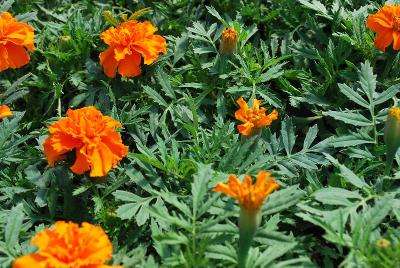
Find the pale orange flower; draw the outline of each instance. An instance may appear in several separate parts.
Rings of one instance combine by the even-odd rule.
[[[1,105],[0,108],[0,119],[7,117],[12,117],[13,115],[9,107],[5,105]]]
[[[2,12],[0,16],[0,72],[10,68],[14,69],[21,67],[26,64],[30,61],[30,57],[25,48],[30,51],[34,51],[34,29],[26,23],[20,22],[11,16],[11,14],[7,12]]]
[[[241,108],[235,112],[235,118],[240,121],[244,123],[244,124],[238,126],[238,129],[241,134],[245,136],[249,136],[253,134],[255,130],[267,126],[271,125],[272,121],[278,119],[278,112],[275,108],[269,115],[266,115],[266,108],[259,108],[261,100],[253,99],[253,106],[250,110],[245,100],[242,97],[237,100],[237,102]]]
[[[246,174],[244,182],[242,182],[234,175],[229,175],[229,181],[227,184],[223,183],[218,183],[212,192],[220,192],[225,194],[239,201],[239,205],[249,211],[255,212],[259,211],[265,198],[269,195],[274,191],[280,187],[273,178],[271,178],[270,172],[260,171],[257,176],[256,183],[252,185],[252,178]]]
[[[367,27],[378,34],[374,43],[377,48],[384,52],[386,48],[393,42],[393,50],[400,50],[400,6],[392,5],[386,5],[375,14],[369,15],[367,22]]]
[[[166,53],[166,41],[164,37],[154,34],[158,29],[148,21],[142,22],[131,20],[121,23],[117,28],[111,27],[100,35],[101,39],[110,46],[109,48],[100,54],[100,64],[103,65],[104,71],[107,76],[113,78],[115,77],[117,70],[123,77],[134,77],[140,75],[142,71],[140,67],[142,56],[144,60],[144,64],[149,65],[158,59],[160,53]]]
[[[82,223],[81,227],[76,223],[59,221],[55,223],[53,228],[42,231],[30,241],[38,247],[38,252],[29,255],[23,256],[15,260],[12,268],[104,268],[117,267],[122,268],[122,266],[111,266],[103,264],[112,258],[112,245],[108,237],[102,228],[88,223]]]
[[[232,28],[226,28],[222,33],[220,42],[220,46],[219,50],[221,54],[228,55],[232,55],[236,50],[238,37],[238,33]]]
[[[59,161],[65,158],[66,153],[75,150],[76,160],[71,170],[77,174],[82,174],[90,169],[90,176],[93,177],[105,176],[111,168],[115,168],[121,159],[127,156],[128,151],[128,147],[123,144],[120,134],[115,129],[122,126],[120,122],[113,120],[110,116],[105,116],[93,106],[83,108],[74,110],[69,109],[67,112],[67,117],[59,120],[49,127],[50,136],[45,141],[43,145],[45,154],[50,166],[54,166],[55,162]]]

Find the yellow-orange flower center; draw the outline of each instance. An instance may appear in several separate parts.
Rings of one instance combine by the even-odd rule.
[[[397,120],[398,121],[400,121],[400,108],[396,107],[392,107],[389,111],[388,115],[393,118]]]
[[[213,190],[215,192],[221,192],[233,198],[238,200],[241,207],[245,208],[248,212],[255,212],[259,211],[265,198],[269,195],[274,191],[280,187],[272,177],[270,173],[264,171],[260,171],[257,176],[256,183],[252,185],[252,178],[249,176],[245,176],[245,180],[242,182],[234,175],[229,175],[229,181],[227,184],[223,183],[218,183]]]

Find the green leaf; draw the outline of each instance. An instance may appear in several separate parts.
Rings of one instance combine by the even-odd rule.
[[[399,93],[400,89],[400,84],[397,84],[390,87],[386,90],[380,94],[378,96],[374,101],[374,105],[377,105],[385,102],[393,97],[397,94]]]
[[[285,150],[288,155],[290,155],[295,144],[296,137],[294,133],[294,128],[292,122],[292,120],[288,117],[287,117],[283,120],[281,128],[281,137]]]
[[[373,70],[368,60],[364,63],[361,63],[361,69],[359,70],[359,74],[360,84],[362,89],[368,97],[368,99],[372,102],[374,94],[375,94],[376,86],[376,75],[373,74]]]
[[[356,103],[365,108],[369,108],[369,105],[367,101],[360,95],[354,90],[345,84],[338,84],[339,90],[347,97],[352,101]]]
[[[168,107],[168,103],[164,100],[162,96],[153,89],[148,86],[144,85],[146,86],[143,86],[144,92],[152,99],[157,103],[164,107]]]
[[[162,87],[162,89],[165,93],[165,94],[173,99],[176,99],[176,96],[174,90],[173,90],[169,80],[169,76],[160,68],[158,68],[155,74],[157,78],[157,79]]]
[[[313,193],[314,198],[320,202],[324,204],[333,205],[346,206],[350,206],[354,203],[349,200],[350,199],[357,199],[361,200],[362,196],[356,191],[351,191],[341,188],[333,187],[330,187],[326,188],[320,189]]]
[[[18,205],[12,208],[7,219],[7,223],[4,230],[5,234],[5,244],[7,248],[12,252],[14,248],[18,242],[19,236],[20,230],[21,232],[24,216],[23,207],[22,203],[19,203]]]
[[[211,164],[207,165],[203,165],[201,163],[198,167],[198,173],[194,176],[192,186],[193,209],[193,216],[197,215],[198,210],[201,206],[201,204],[204,204],[204,198],[208,190],[207,184],[208,182],[211,178],[213,174],[213,170],[211,168]]]
[[[298,203],[304,195],[304,191],[300,190],[297,185],[293,185],[284,189],[279,189],[269,196],[264,204],[263,209],[263,215],[271,215],[286,209]]]
[[[277,243],[272,246],[268,247],[258,258],[256,262],[256,267],[271,267],[271,264],[276,260],[294,248],[297,244],[296,242],[292,243]]]
[[[336,119],[355,126],[369,126],[373,124],[369,119],[358,113],[356,113],[346,110],[348,111],[342,112],[344,111],[338,112],[340,111],[331,111],[323,112],[323,116],[324,115],[330,116]]]
[[[359,177],[349,169],[345,166],[341,164],[334,158],[332,156],[325,153],[324,154],[329,161],[333,164],[340,169],[340,173],[341,175],[344,179],[358,188],[362,188],[367,187],[365,188],[370,188],[370,187],[363,179]]]

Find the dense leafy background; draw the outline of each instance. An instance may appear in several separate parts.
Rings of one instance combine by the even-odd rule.
[[[15,117],[0,123],[0,265],[7,268],[16,257],[36,250],[28,241],[31,237],[57,220],[88,221],[102,226],[111,238],[115,252],[113,263],[131,267],[235,267],[236,255],[238,208],[234,201],[210,191],[217,181],[225,181],[229,173],[256,175],[260,169],[270,170],[283,187],[265,201],[263,220],[251,249],[248,267],[400,267],[400,222],[399,154],[389,176],[384,176],[385,160],[383,129],[388,107],[398,104],[396,96],[400,89],[400,54],[390,50],[383,54],[373,46],[374,34],[364,26],[366,17],[380,8],[385,1],[355,0],[282,0],[202,1],[198,0],[132,1],[2,0],[0,9],[9,11],[35,28],[36,50],[29,65],[17,70],[8,70],[0,74],[0,103],[10,105],[15,112]],[[66,108],[94,105],[123,123],[122,135],[131,155],[105,178],[97,180],[75,175],[64,165],[48,168],[41,145],[47,134],[47,126],[65,114]],[[168,40],[168,53],[153,65],[144,67],[144,74],[134,79],[106,78],[98,61],[98,54],[106,48],[98,35],[111,25],[102,17],[103,10],[112,10],[116,14],[145,7],[153,10],[141,19],[151,20]],[[233,114],[237,107],[235,100],[240,96],[263,99],[265,106],[279,108],[280,119],[258,137],[245,140],[238,135]],[[240,32],[237,54],[229,60],[217,54],[220,33],[228,24]],[[379,248],[375,243],[384,237],[392,244],[386,249]]]

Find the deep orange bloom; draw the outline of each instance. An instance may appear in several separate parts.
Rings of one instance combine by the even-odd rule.
[[[93,106],[83,108],[74,110],[69,109],[67,112],[67,117],[59,120],[49,127],[50,136],[45,141],[43,145],[45,154],[50,166],[54,166],[55,162],[59,161],[65,158],[65,153],[75,150],[76,154],[76,160],[71,170],[77,174],[82,174],[90,169],[90,176],[93,177],[105,176],[111,168],[115,168],[119,161],[128,155],[128,147],[123,144],[120,134],[115,129],[122,126],[120,122],[113,120],[110,116],[105,116]]]
[[[232,55],[236,50],[238,37],[238,33],[232,28],[226,28],[222,33],[220,42],[220,46],[219,50],[221,54],[228,55]]]
[[[272,121],[278,119],[278,112],[275,108],[269,115],[266,115],[266,108],[259,108],[261,100],[253,99],[253,106],[250,110],[245,100],[242,97],[237,100],[237,102],[241,108],[235,112],[235,118],[240,121],[244,123],[244,124],[238,126],[238,129],[241,134],[245,136],[249,136],[253,134],[255,130],[263,127],[271,125]]]
[[[25,48],[30,51],[34,51],[34,30],[32,27],[25,23],[20,22],[11,16],[11,14],[7,12],[3,12],[0,16],[0,72],[5,70],[9,68],[15,69],[21,67],[26,64],[30,61],[30,57]]]
[[[7,117],[12,117],[13,115],[9,107],[5,105],[1,105],[0,108],[0,119]]]
[[[271,179],[271,174],[264,171],[260,171],[257,176],[256,182],[253,186],[252,182],[252,178],[246,174],[244,182],[242,182],[234,175],[229,175],[229,181],[227,184],[223,183],[218,183],[212,192],[221,192],[233,198],[238,200],[241,207],[243,207],[249,211],[258,211],[261,207],[264,200],[269,195],[274,191],[280,187],[272,177]]]
[[[375,14],[369,15],[367,22],[367,27],[378,34],[374,43],[377,48],[384,52],[386,48],[393,42],[393,50],[400,50],[400,6],[390,5],[386,5]]]
[[[154,34],[158,29],[148,21],[142,22],[132,20],[121,23],[117,28],[113,27],[110,28],[101,34],[101,39],[110,46],[109,48],[100,54],[100,62],[103,66],[105,74],[109,77],[115,78],[117,70],[123,77],[134,77],[140,75],[142,71],[140,67],[142,55],[144,60],[144,64],[148,65],[157,60],[160,53],[166,53],[166,41],[164,37]]]
[[[39,252],[17,258],[13,265],[13,268],[97,268],[118,267],[122,268],[122,266],[111,266],[103,264],[112,258],[112,245],[108,237],[102,228],[88,223],[82,223],[81,227],[76,223],[59,221],[55,223],[53,228],[42,231],[30,241],[38,247]]]

